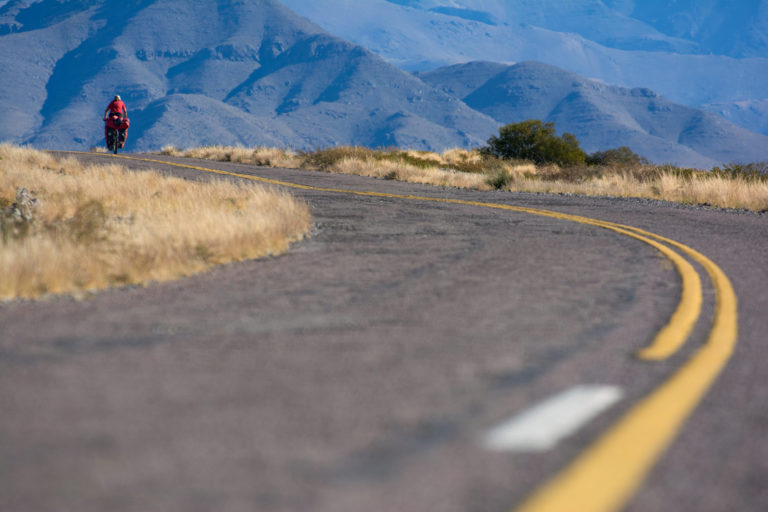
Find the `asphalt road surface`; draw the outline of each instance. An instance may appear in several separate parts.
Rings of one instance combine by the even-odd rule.
[[[634,355],[653,341],[680,303],[683,286],[679,269],[653,245],[604,227],[487,206],[480,203],[538,208],[633,226],[669,238],[704,253],[731,280],[738,302],[738,341],[732,356],[687,417],[631,489],[613,508],[635,512],[673,511],[768,511],[768,264],[768,216],[748,213],[712,210],[647,201],[454,190],[314,172],[147,156],[165,160],[315,187],[292,191],[310,204],[316,225],[311,237],[279,257],[228,265],[178,282],[110,290],[79,301],[63,297],[0,304],[0,510],[5,512],[386,511],[512,511],[526,503],[575,460],[603,440],[692,360],[711,334],[722,295],[701,265],[688,256],[702,282],[702,311],[685,346],[666,360],[649,362]],[[638,441],[619,445],[625,460],[603,467],[580,488],[587,496],[612,490],[614,478],[661,435],[646,420]],[[120,160],[124,165],[202,180],[240,178],[140,161]],[[464,204],[401,197],[410,195],[468,202]],[[89,161],[111,161],[111,155],[79,155]],[[327,189],[378,192],[388,195],[359,195]],[[560,504],[559,510],[582,512],[582,506]],[[513,439],[509,444],[493,441],[494,435]]]

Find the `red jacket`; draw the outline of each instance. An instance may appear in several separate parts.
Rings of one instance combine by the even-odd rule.
[[[127,112],[125,104],[122,100],[114,100],[108,105],[107,110],[111,113],[117,113],[121,114],[127,118]]]

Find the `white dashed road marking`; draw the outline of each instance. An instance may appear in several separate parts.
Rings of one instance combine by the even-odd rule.
[[[556,395],[516,415],[489,431],[483,439],[483,445],[486,449],[494,451],[538,452],[550,450],[563,439],[574,433],[581,427],[622,398],[624,392],[616,386],[594,385],[582,385],[574,387]]]

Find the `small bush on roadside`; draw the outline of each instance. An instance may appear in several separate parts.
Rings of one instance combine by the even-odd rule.
[[[341,146],[337,147],[333,147],[307,152],[302,152],[298,155],[302,160],[301,168],[315,168],[321,170],[326,170],[343,160],[348,158],[352,158],[365,160],[374,156],[374,150],[368,148],[357,146]]]
[[[649,163],[647,159],[636,154],[628,146],[623,146],[618,148],[601,151],[597,151],[589,155],[586,160],[587,165],[620,166],[645,165]]]
[[[586,153],[582,151],[576,138],[571,134],[566,132],[561,136],[556,135],[554,123],[545,123],[539,120],[527,120],[519,123],[509,124],[500,128],[499,136],[492,136],[488,141],[488,145],[481,150],[485,154],[505,159],[517,159],[528,160],[538,164],[547,164],[551,163],[563,166],[580,165],[586,162]]]
[[[740,178],[749,181],[768,181],[768,161],[756,162],[745,164],[734,163],[723,166],[722,168],[718,167],[712,168],[711,175],[733,179]]]
[[[487,181],[488,185],[497,190],[502,190],[507,188],[513,180],[512,175],[503,169],[499,169],[495,172],[488,175]]]

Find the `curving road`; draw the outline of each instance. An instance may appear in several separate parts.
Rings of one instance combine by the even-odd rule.
[[[768,312],[767,220],[764,215],[717,211],[645,201],[465,191],[287,169],[270,169],[147,155],[149,159],[208,169],[204,170],[124,158],[122,164],[203,180],[258,177],[301,185],[290,190],[310,203],[317,226],[312,236],[281,257],[229,265],[175,283],[111,290],[82,301],[63,298],[0,304],[0,511],[461,511],[628,510],[762,511],[768,509],[768,375],[764,369]],[[728,314],[728,293],[695,258],[667,240],[663,244],[686,261],[676,263],[635,231],[542,215],[540,209],[641,228],[701,252],[732,282],[739,314]],[[657,362],[638,358],[671,321],[681,320],[687,307],[695,323],[683,347]],[[728,342],[727,319],[738,320],[738,341],[731,357],[729,346],[711,344]],[[580,464],[615,437],[608,459]],[[577,497],[563,490],[556,476],[573,473]],[[657,395],[666,393],[668,402],[636,421]],[[87,161],[113,161],[110,155],[77,155]],[[620,426],[630,421],[635,431],[626,439]],[[679,387],[672,385],[686,372],[693,375]],[[693,266],[686,282],[681,264]]]

